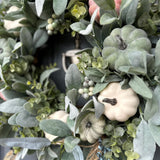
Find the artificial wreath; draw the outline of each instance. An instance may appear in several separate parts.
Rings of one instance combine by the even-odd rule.
[[[9,146],[12,150],[7,154],[5,158],[13,156],[16,160],[24,158],[26,154],[36,153],[38,160],[145,160],[153,160],[156,149],[156,145],[160,146],[160,53],[160,42],[159,38],[160,32],[160,0],[2,0],[0,7],[0,95],[0,144],[4,146]],[[55,64],[44,66],[38,63],[39,57],[39,51],[47,42],[49,37],[59,34],[63,37],[64,32],[69,32],[70,35],[76,39],[76,50],[66,53],[62,58],[64,70],[66,71],[65,79],[66,93],[61,93],[50,76],[59,70]],[[84,37],[90,44],[89,48],[79,49],[78,36]],[[72,64],[66,68],[65,60],[65,56],[71,57]]]

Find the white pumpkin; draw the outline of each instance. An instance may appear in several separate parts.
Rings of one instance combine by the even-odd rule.
[[[4,28],[6,28],[6,30],[15,29],[13,28],[21,27],[24,25],[18,22],[20,22],[20,21],[24,19],[25,18],[21,18],[13,21],[8,20],[4,20]],[[19,8],[15,6],[11,6],[7,12],[8,13],[16,11],[20,10],[19,9]]]
[[[80,127],[79,125],[79,129],[80,139],[83,141],[88,141],[89,143],[93,143],[104,134],[104,131],[103,131],[105,124],[105,120],[103,116],[102,116],[98,119],[96,118],[94,113],[89,113],[81,122]]]
[[[139,105],[139,99],[137,95],[131,88],[125,89],[121,89],[121,87],[120,83],[111,83],[101,92],[100,93],[98,97],[99,102],[103,103],[105,107],[104,115],[109,119],[112,120],[116,120],[122,122],[126,121],[131,117],[136,114],[138,105]]]
[[[67,122],[68,115],[65,111],[61,110],[59,111],[57,111],[50,115],[49,118],[50,119],[60,120],[61,121],[65,123]],[[51,141],[52,143],[53,140],[57,138],[58,137],[45,132],[45,137]]]

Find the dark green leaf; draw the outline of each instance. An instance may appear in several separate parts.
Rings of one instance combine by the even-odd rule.
[[[70,89],[74,89],[72,88],[79,89],[81,86],[81,73],[80,72],[75,64],[71,64],[68,69],[65,77],[65,83],[67,88]]]
[[[160,40],[159,40],[156,45],[155,52],[155,67],[159,67],[160,65],[160,60],[159,62],[160,58],[160,51],[159,53],[160,49]]]
[[[138,94],[145,98],[151,99],[152,97],[152,91],[151,91],[143,80],[137,76],[134,76],[133,79],[130,80],[129,84],[134,91]]]
[[[113,10],[115,8],[115,4],[114,1],[110,0],[94,0],[99,7],[104,10]]]
[[[86,110],[90,108],[94,108],[93,100],[92,99],[90,100],[85,104],[81,110],[81,112]]]
[[[48,139],[44,138],[33,138],[29,137],[31,138],[6,138],[0,139],[0,144],[3,145],[11,147],[18,147],[27,148],[33,150],[38,150],[50,145],[50,141]]]
[[[5,19],[13,21],[21,18],[24,18],[23,12],[20,10],[18,11],[11,12],[5,15],[4,19]]]
[[[0,138],[7,138],[14,137],[15,133],[13,130],[12,126],[7,124],[3,125],[0,129]]]
[[[76,105],[78,94],[78,93],[76,89],[71,89],[73,90],[69,90],[67,93],[67,96],[70,100],[73,105]]]
[[[0,112],[9,113],[15,113],[20,112],[23,108],[23,106],[26,102],[26,100],[20,98],[16,98],[14,99],[8,100],[0,104]]]
[[[39,29],[34,33],[33,40],[33,41],[35,48],[41,47],[44,43],[45,44],[48,39],[48,35],[47,32],[41,29]]]
[[[28,91],[29,87],[29,86],[26,85],[26,84],[18,82],[14,82],[12,85],[12,88],[16,91],[21,93],[25,93],[27,89]]]
[[[61,159],[62,160],[75,160],[75,159],[72,153],[63,152]]]
[[[60,15],[65,11],[67,4],[68,0],[60,0],[62,1],[58,0],[53,0],[53,9],[56,15]]]
[[[63,122],[59,120],[53,120],[49,119],[51,120],[42,120],[39,125],[42,130],[50,134],[60,137],[64,137],[72,135],[72,133],[68,126]]]

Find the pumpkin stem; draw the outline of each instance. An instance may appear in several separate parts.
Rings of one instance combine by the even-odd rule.
[[[115,98],[111,99],[107,98],[105,98],[101,101],[103,102],[111,104],[113,106],[117,104],[117,99]]]
[[[89,120],[86,125],[86,128],[91,128],[92,124]]]
[[[124,41],[120,36],[121,35],[117,35],[116,37],[119,44],[119,49],[121,50],[125,50],[127,47],[127,45]]]

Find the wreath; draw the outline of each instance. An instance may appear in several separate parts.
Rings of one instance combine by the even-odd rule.
[[[10,157],[10,153],[17,160],[22,159],[28,154],[36,153],[38,160],[137,160],[153,160],[156,149],[156,145],[160,146],[160,54],[160,42],[159,38],[160,32],[160,0],[154,0],[82,0],[2,0],[0,7],[0,105],[0,145],[11,147],[11,151],[6,155],[6,159]],[[65,32],[69,32],[70,35],[76,39],[76,49],[68,52],[62,56],[63,67],[66,72],[65,78],[66,94],[60,91],[51,77],[59,70],[56,64],[42,65],[38,62],[40,58],[39,53],[47,42],[49,37],[53,37],[60,33],[62,39]],[[79,36],[85,38],[91,45],[87,48],[79,49]],[[65,61],[66,57],[71,57],[71,63],[68,68]]]

